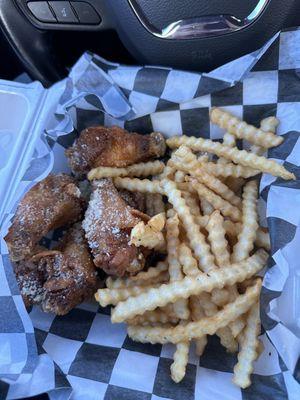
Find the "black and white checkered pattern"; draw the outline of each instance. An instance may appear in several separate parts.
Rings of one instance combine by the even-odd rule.
[[[64,149],[72,144],[79,131],[88,126],[102,124],[109,126],[116,124],[129,130],[147,133],[156,130],[168,135],[185,134],[218,139],[223,133],[209,122],[209,107],[220,106],[256,125],[267,116],[276,114],[281,121],[278,133],[286,136],[284,144],[271,151],[269,156],[279,161],[296,174],[297,180],[289,183],[265,174],[261,181],[261,201],[266,207],[266,215],[271,234],[272,247],[270,263],[264,281],[261,300],[264,352],[255,363],[252,387],[242,391],[231,383],[236,356],[225,353],[216,337],[211,337],[204,355],[199,359],[191,353],[185,379],[179,384],[172,383],[169,370],[174,350],[172,345],[150,345],[131,342],[126,333],[125,325],[110,324],[110,310],[101,308],[95,303],[84,303],[62,318],[47,314],[34,307],[28,316],[21,299],[8,257],[5,243],[1,238],[0,279],[0,398],[7,399],[23,398],[47,391],[51,399],[68,399],[72,392],[72,399],[146,399],[206,399],[251,400],[260,398],[289,399],[300,399],[300,369],[299,312],[296,305],[299,300],[299,277],[298,244],[300,240],[300,84],[299,80],[300,60],[300,30],[294,29],[283,32],[259,50],[206,74],[177,71],[168,68],[124,66],[110,63],[92,54],[84,54],[71,71],[57,110],[57,127],[42,136],[29,169],[20,184],[16,199],[19,200],[30,187],[50,172],[67,171]],[[5,234],[18,201],[8,213],[0,232]],[[57,237],[51,237],[46,244],[50,244]]]

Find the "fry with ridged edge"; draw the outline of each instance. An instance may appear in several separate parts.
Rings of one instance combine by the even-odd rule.
[[[146,280],[132,280],[133,277],[123,278],[111,279],[113,278],[109,277],[106,279],[106,285],[108,289],[116,289],[129,287],[138,286],[148,286],[165,283],[169,281],[169,275],[168,271],[163,271],[165,272],[162,272],[158,275],[152,278],[150,278]]]
[[[151,288],[157,287],[160,285],[152,285],[150,286],[141,286],[123,287],[115,289],[98,289],[95,295],[95,298],[103,308],[110,304],[115,305],[122,301],[123,301],[134,296],[137,296]]]
[[[257,231],[257,237],[256,235],[255,243],[258,248],[264,248],[264,249],[269,251],[271,246],[270,243],[270,237],[268,232],[264,231],[264,229],[260,227],[259,227]],[[233,222],[229,220],[225,220],[224,223],[224,228],[226,232],[226,234],[233,237],[238,236],[242,228],[242,224],[238,222],[236,223]],[[209,220],[209,216],[197,216],[199,217],[195,217],[195,222],[202,228],[206,228],[207,224]]]
[[[264,131],[276,132],[276,129],[279,123],[279,121],[276,117],[272,116],[274,117],[268,117],[262,120],[260,124],[260,129]],[[266,151],[267,150],[263,147],[257,145],[253,145],[250,147],[250,151],[255,154],[259,155],[263,155]]]
[[[197,321],[205,317],[205,314],[201,305],[199,296],[191,296],[189,300],[190,307],[191,313],[191,317],[193,321]],[[207,342],[207,335],[204,335],[197,339],[196,340],[196,353],[199,357],[200,356],[202,355],[205,349]]]
[[[212,108],[210,114],[210,118],[212,123],[216,124],[230,133],[234,135],[239,139],[245,139],[251,143],[267,148],[273,147],[277,146],[283,142],[283,138],[279,136],[276,136],[273,132],[269,131],[264,131],[246,123],[228,112],[217,108]]]
[[[158,308],[152,311],[150,311],[146,312],[142,315],[137,316],[130,320],[126,321],[129,325],[141,325],[146,326],[144,325],[161,324],[165,324],[169,323],[174,324],[178,323],[179,320],[174,313],[172,305],[171,304],[167,306],[162,308]]]
[[[224,199],[193,178],[188,178],[194,188],[198,193],[200,199],[203,198],[207,201],[212,204],[215,209],[219,209],[222,214],[230,218],[235,222],[240,221],[242,216],[240,210],[235,206],[234,206]]]
[[[235,147],[236,145],[236,140],[235,136],[228,132],[225,132],[222,143],[227,146],[230,147]],[[228,160],[224,158],[219,158],[217,162],[217,163],[221,164],[225,164],[228,163]]]
[[[129,298],[125,301],[118,304],[111,314],[112,322],[122,322],[135,316],[143,313],[148,310],[153,310],[158,307],[162,307],[169,303],[173,303],[180,298],[187,298],[192,295],[197,295],[204,291],[210,292],[215,288],[220,288],[240,282],[254,275],[265,266],[268,256],[264,250],[260,249],[253,255],[240,263],[227,266],[221,269],[217,269],[209,272],[209,274],[201,273],[194,277],[186,277],[182,280],[164,284],[157,288],[152,288],[136,297]],[[98,290],[99,303],[101,300],[101,290]]]
[[[112,177],[110,178],[126,176],[146,177],[150,175],[154,175],[159,174],[164,170],[165,165],[163,162],[156,160],[157,161],[152,161],[144,163],[134,164],[125,168],[103,167],[98,167],[91,170],[88,174],[88,179],[90,180],[106,178]]]
[[[200,271],[198,267],[198,264],[196,260],[193,256],[192,252],[188,245],[184,243],[181,243],[179,247],[179,261],[182,266],[183,271],[186,276],[193,276],[198,275]]]
[[[189,209],[186,205],[185,200],[182,198],[180,190],[177,189],[175,183],[171,181],[167,180],[163,180],[161,184],[170,202],[173,206],[179,217],[186,231],[187,236],[189,240],[191,248],[193,249],[194,253],[200,264],[201,270],[206,271],[215,268],[213,257],[203,235],[200,231],[199,226],[195,222],[193,217]]]
[[[259,170],[262,172],[269,173],[275,176],[279,176],[287,180],[292,179],[296,179],[295,175],[287,170],[281,165],[272,160],[264,158],[266,157],[257,156],[244,150],[239,150],[236,148],[231,148],[220,143],[207,139],[183,136],[177,136],[167,139],[167,145],[173,149],[185,145],[196,151],[206,151],[215,154],[220,157],[223,157],[236,163],[248,167]],[[218,166],[222,168],[226,168],[227,164]]]
[[[201,214],[200,208],[199,206],[199,202],[190,192],[182,191],[182,197],[183,197],[185,201],[187,206],[189,207],[190,211],[193,216],[200,216]]]
[[[174,353],[174,360],[170,367],[171,371],[171,376],[172,380],[178,383],[184,378],[186,372],[186,368],[188,361],[188,357],[190,345],[190,344],[189,340],[176,344],[176,349]]]
[[[128,328],[128,334],[131,339],[140,342],[159,343],[163,344],[170,343],[178,343],[187,340],[200,337],[206,334],[213,335],[217,330],[226,326],[232,321],[249,310],[249,309],[257,299],[259,293],[261,288],[261,280],[258,278],[255,284],[246,290],[245,294],[238,296],[236,300],[232,303],[227,304],[225,307],[212,317],[207,317],[195,322],[190,322],[183,326],[178,324],[176,327],[163,328],[165,327],[142,327],[136,326]]]
[[[136,191],[144,193],[157,193],[164,194],[159,181],[150,181],[149,179],[127,178],[122,178],[118,177],[113,179],[114,183],[115,186],[119,189],[125,189],[131,191]]]
[[[242,227],[240,232],[238,236],[238,241],[233,248],[232,261],[237,262],[247,258],[254,246],[255,239],[258,226],[257,199],[258,192],[257,181],[250,181],[245,185],[243,193],[242,218]]]
[[[225,235],[226,233],[224,227],[224,219],[218,210],[215,210],[209,218],[209,222],[206,226],[208,233],[208,239],[210,243],[213,255],[214,255],[217,264],[220,268],[230,263],[230,255],[228,249],[228,244]]]
[[[178,150],[173,153],[170,163],[181,170],[187,173],[196,178],[199,182],[203,184],[229,202],[234,205],[239,206],[241,202],[240,198],[233,192],[220,180],[213,175],[207,173],[201,165],[197,159],[197,158],[189,148],[185,146],[181,146]]]
[[[226,160],[229,162],[225,164],[221,164],[213,162],[202,163],[202,168],[208,173],[212,175],[217,176],[224,178],[247,178],[252,177],[261,173],[260,171],[252,168],[234,164]]]
[[[238,354],[238,362],[234,368],[234,373],[233,382],[238,386],[244,389],[251,384],[250,376],[253,371],[253,363],[257,357],[257,352],[259,344],[258,341],[258,336],[260,332],[259,302],[256,302],[251,308],[248,315],[247,320],[247,324],[245,330],[243,331],[242,338],[240,341],[240,350]]]
[[[183,276],[181,265],[179,261],[178,252],[180,243],[179,238],[179,220],[178,215],[173,213],[173,210],[169,210],[166,225],[167,252],[167,260],[169,267],[170,282],[182,280]],[[174,311],[176,316],[181,319],[187,319],[189,316],[189,312],[188,303],[186,299],[179,299],[174,305]]]
[[[221,344],[226,348],[228,352],[233,352],[237,351],[238,345],[237,341],[236,341],[228,327],[224,327],[216,331],[217,336],[219,336]],[[200,301],[200,303],[203,308],[204,312],[207,317],[211,317],[218,313],[218,308],[212,301],[211,297],[208,293],[202,292],[198,297]]]

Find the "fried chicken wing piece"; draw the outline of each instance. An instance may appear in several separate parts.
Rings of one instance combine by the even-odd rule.
[[[20,290],[26,306],[37,304],[41,305],[42,309],[47,312],[52,312],[58,315],[64,315],[77,305],[83,301],[90,298],[93,294],[100,286],[100,281],[97,277],[97,272],[92,260],[84,234],[80,224],[76,224],[66,232],[62,241],[56,250],[49,250],[40,247],[35,250],[35,254],[31,257],[15,264],[14,268]]]
[[[117,126],[109,127],[99,126],[88,128],[82,131],[79,137],[71,147],[66,150],[66,155],[69,161],[72,171],[77,174],[86,174],[92,168],[101,166],[112,167],[125,167],[140,162],[146,161],[150,159],[164,155],[166,148],[165,140],[161,134],[155,132],[148,135],[141,135],[137,133],[130,133],[123,129]]]
[[[66,174],[60,174],[56,175],[50,175],[30,189],[21,201],[18,207],[12,224],[5,238],[9,251],[10,257],[12,261],[19,261],[30,255],[38,242],[44,236],[51,230],[67,224],[71,224],[79,220],[83,211],[83,200],[74,179]]]
[[[101,268],[108,274],[120,276],[136,273],[144,267],[145,259],[143,251],[134,246],[129,244],[131,230],[141,220],[140,216],[142,213],[129,206],[122,198],[110,179],[93,180],[93,190],[89,204],[82,225],[91,250],[94,257],[94,262],[97,267]]]

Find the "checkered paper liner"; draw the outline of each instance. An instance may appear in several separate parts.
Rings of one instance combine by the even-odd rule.
[[[13,204],[1,229],[1,235],[5,235],[19,200],[28,189],[51,172],[69,171],[63,151],[71,145],[78,134],[85,127],[99,124],[118,125],[132,131],[147,133],[156,130],[168,136],[181,133],[220,140],[223,133],[209,122],[209,107],[219,106],[256,125],[265,117],[275,114],[282,121],[277,132],[285,137],[284,143],[269,152],[269,156],[281,163],[296,174],[297,180],[289,183],[263,174],[260,187],[261,196],[260,204],[266,211],[261,223],[269,225],[272,245],[271,256],[264,280],[261,300],[264,352],[255,364],[251,388],[240,390],[231,383],[236,355],[227,354],[215,336],[210,337],[205,353],[199,360],[191,349],[186,378],[177,385],[170,380],[170,367],[175,347],[135,343],[128,338],[124,324],[110,324],[110,308],[101,308],[94,302],[82,304],[63,318],[44,313],[35,306],[28,316],[19,293],[4,241],[1,237],[0,286],[0,399],[23,398],[45,392],[53,399],[187,399],[200,399],[211,400],[218,398],[229,400],[266,398],[295,400],[300,398],[300,363],[299,316],[297,310],[300,264],[297,245],[300,241],[300,33],[297,28],[278,34],[261,49],[205,74],[177,71],[170,68],[125,66],[108,62],[92,54],[85,53],[74,67],[65,82],[65,88],[57,109],[57,127],[41,135],[31,163],[20,185]],[[45,240],[46,246],[57,240],[57,231]]]

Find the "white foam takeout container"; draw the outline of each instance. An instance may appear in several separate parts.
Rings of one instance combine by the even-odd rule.
[[[36,143],[45,129],[53,118],[54,111],[60,94],[60,90],[46,90],[39,82],[35,82],[28,84],[0,80],[0,226],[1,226],[5,212],[9,211],[14,201],[14,195],[19,184],[27,169],[35,148]]]

